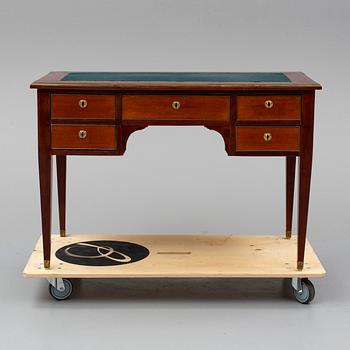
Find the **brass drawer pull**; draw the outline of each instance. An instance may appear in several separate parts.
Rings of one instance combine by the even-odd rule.
[[[265,104],[265,107],[269,109],[273,107],[273,101],[271,100],[266,100],[264,104]]]
[[[79,138],[84,139],[87,137],[87,131],[85,130],[80,130],[78,133]]]
[[[82,99],[80,100],[79,101],[79,106],[82,108],[86,108],[88,104],[87,101],[88,100]]]
[[[172,104],[172,108],[176,110],[178,110],[181,106],[180,102],[178,101],[173,101]]]
[[[264,133],[263,137],[265,141],[269,142],[270,141],[272,140],[272,134],[270,133]]]

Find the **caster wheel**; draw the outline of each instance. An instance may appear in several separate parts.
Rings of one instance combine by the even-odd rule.
[[[49,292],[50,294],[54,299],[59,301],[68,299],[71,295],[73,291],[73,285],[71,281],[69,279],[63,278],[63,282],[65,289],[62,291],[60,291],[52,285],[50,283],[49,288]]]
[[[294,293],[294,295],[297,301],[303,304],[308,304],[314,299],[315,295],[315,290],[314,286],[311,281],[310,282],[307,278],[303,278],[301,281],[302,290],[300,291],[293,289]]]

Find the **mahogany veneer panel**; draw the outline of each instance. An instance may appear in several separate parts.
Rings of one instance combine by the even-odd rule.
[[[228,121],[230,114],[230,96],[198,96],[170,95],[127,95],[122,97],[122,118],[125,120],[177,120],[181,119],[217,121]],[[175,100],[180,103],[180,109],[173,109],[172,104]]]
[[[80,125],[53,125],[51,128],[51,149],[116,149],[116,131],[114,126]],[[79,138],[79,131],[86,131],[86,138]]]
[[[301,114],[301,97],[297,95],[286,96],[272,95],[266,95],[262,96],[237,96],[237,116],[238,120],[300,120]],[[265,106],[265,101],[272,101],[273,105],[270,109]]]
[[[299,151],[299,127],[236,127],[236,150],[239,151]],[[263,135],[267,133],[271,134],[272,137],[270,141],[266,141]]]
[[[96,95],[66,94],[51,94],[51,118],[82,118],[111,119],[115,117],[115,96],[111,95]],[[85,108],[80,107],[79,102],[81,100],[85,100],[87,104]]]

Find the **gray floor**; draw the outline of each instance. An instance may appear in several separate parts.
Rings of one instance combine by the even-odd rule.
[[[0,78],[0,268],[1,276],[0,299],[0,349],[177,349],[346,349],[350,341],[349,222],[350,197],[349,116],[349,62],[350,4],[348,0],[300,0],[290,1],[266,0],[236,1],[186,0],[70,1],[34,1],[2,0],[0,8]],[[22,278],[21,273],[40,233],[40,217],[36,149],[36,93],[29,89],[29,83],[52,70],[130,71],[304,71],[325,87],[316,97],[315,149],[308,231],[308,237],[328,272],[326,279],[315,280],[316,298],[313,304],[306,306],[297,303],[290,296],[282,280],[82,280],[72,299],[66,302],[55,302],[49,297],[46,281]],[[284,160],[279,159],[226,157],[221,137],[217,133],[199,127],[171,128],[152,127],[131,135],[124,158],[76,157],[68,160],[68,233],[196,233],[281,234],[284,226]],[[53,231],[57,232],[56,190],[54,185]]]
[[[75,293],[69,301],[55,303],[48,294],[46,281],[36,280],[23,280],[15,269],[9,269],[10,275],[5,280],[1,292],[4,303],[1,308],[2,316],[6,315],[6,322],[2,326],[2,344],[24,345],[29,349],[58,349],[62,347],[77,348],[91,349],[100,348],[102,344],[117,349],[135,349],[140,347],[161,349],[196,348],[206,349],[239,347],[253,349],[280,348],[282,343],[284,349],[326,349],[332,347],[335,342],[339,344],[349,341],[349,305],[345,291],[350,289],[348,281],[333,274],[324,280],[316,281],[317,295],[315,302],[311,305],[300,305],[291,297],[288,282],[281,280],[195,280],[80,280],[75,283]]]

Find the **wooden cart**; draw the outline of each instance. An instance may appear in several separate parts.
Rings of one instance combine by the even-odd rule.
[[[325,276],[325,271],[310,244],[307,241],[305,255],[305,268],[301,271],[295,268],[295,258],[297,242],[295,235],[290,240],[278,235],[250,236],[226,235],[78,235],[68,237],[52,236],[52,248],[54,253],[65,247],[86,242],[109,242],[113,241],[134,243],[148,249],[149,255],[139,261],[111,266],[88,266],[64,262],[53,255],[50,269],[44,269],[42,255],[42,240],[39,240],[24,270],[24,276],[36,278],[47,278],[50,283],[49,287],[51,295],[58,300],[65,300],[71,295],[73,288],[72,280],[76,278],[290,278],[295,297],[300,303],[309,303],[314,297],[315,292],[312,284],[307,278],[316,278]],[[100,244],[102,250],[92,249],[90,255],[95,260],[104,259],[111,251],[107,245]],[[126,260],[124,256],[119,256],[122,260]],[[119,255],[114,249],[114,254]]]

